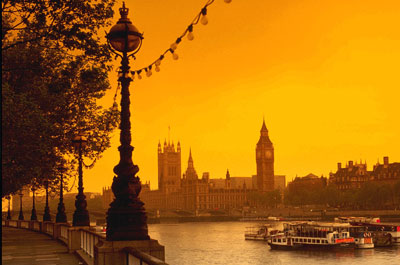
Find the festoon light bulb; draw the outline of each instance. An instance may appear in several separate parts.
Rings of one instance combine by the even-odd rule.
[[[224,0],[225,3],[231,3],[232,0]]]
[[[179,56],[178,55],[174,50],[170,49],[169,48],[169,52],[172,54],[172,58],[175,60],[178,60]]]
[[[207,15],[207,9],[205,8],[203,8],[201,12],[202,16],[200,21],[203,25],[207,25],[208,23],[208,19],[206,15]]]
[[[137,74],[139,80],[143,78],[142,77],[140,73],[142,72],[140,71],[138,71]]]
[[[177,45],[181,42],[181,38],[180,37],[178,38],[177,39],[174,43],[172,43],[170,47],[172,50],[176,50],[177,49]]]
[[[194,39],[193,29],[193,25],[190,25],[188,28],[188,32],[189,32],[187,36],[188,40],[190,40],[190,41]]]
[[[170,47],[172,50],[176,50],[177,48],[177,43],[175,42],[171,44]]]
[[[146,71],[146,76],[149,77],[152,75],[152,72],[150,68],[147,70]]]
[[[155,62],[155,71],[158,72],[160,71],[160,67],[159,66],[161,65],[161,61],[164,57],[164,55],[161,55],[159,59]]]

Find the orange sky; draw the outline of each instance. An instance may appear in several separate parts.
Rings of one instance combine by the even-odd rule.
[[[223,0],[217,0],[208,9],[208,26],[198,25],[194,28],[195,39],[189,42],[185,37],[176,51],[181,59],[174,61],[168,53],[161,65],[161,72],[131,83],[132,144],[135,148],[133,160],[140,168],[139,175],[143,183],[150,180],[152,189],[157,188],[157,143],[168,137],[168,126],[171,126],[171,140],[180,141],[182,148],[182,173],[186,168],[190,146],[199,178],[203,172],[210,172],[210,178],[223,178],[228,168],[232,176],[250,176],[256,173],[255,148],[264,115],[275,150],[275,173],[286,175],[287,180],[310,173],[327,175],[336,169],[337,162],[367,160],[369,170],[377,160],[388,155],[390,162],[400,162],[400,70],[400,1],[352,0],[328,0],[324,1],[298,0],[265,1],[253,0],[233,0],[231,4],[225,4]],[[186,28],[207,0],[127,1],[131,21],[144,35],[145,39],[135,61],[131,60],[132,69],[142,68],[154,61]],[[84,171],[85,191],[101,192],[102,187],[112,185],[113,167],[119,162],[119,129],[114,134],[112,146],[93,169]],[[100,103],[111,106],[116,86],[117,72],[109,74],[113,88]],[[123,4],[119,0],[115,10]],[[117,11],[114,22],[120,18]]]

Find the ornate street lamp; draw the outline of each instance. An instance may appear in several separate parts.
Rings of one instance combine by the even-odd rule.
[[[58,206],[57,210],[56,219],[56,223],[66,223],[67,221],[67,217],[65,213],[65,207],[63,201],[63,176],[64,168],[60,167],[59,169],[60,173],[60,197]]]
[[[32,187],[31,191],[32,189],[33,198],[32,196],[33,200],[32,208],[31,219],[29,220],[33,221],[37,221],[37,218],[35,206],[35,194],[36,188],[34,187]]]
[[[82,162],[83,164],[82,157],[82,150],[85,146],[87,142],[86,137],[82,134],[78,134],[80,135],[75,136],[73,140],[74,147],[78,151],[79,171],[78,195],[76,197],[75,205],[76,209],[73,215],[73,226],[90,226],[89,214],[87,210],[87,206],[86,197],[83,192],[84,188],[83,187],[83,177]]]
[[[48,201],[48,180],[45,181],[46,197],[46,202],[44,210],[43,219],[43,221],[51,221],[50,211]]]
[[[7,195],[6,198],[8,201],[8,207],[7,216],[7,220],[11,220],[11,215],[10,204],[11,196]]]
[[[24,218],[22,208],[22,201],[23,195],[22,190],[19,194],[20,198],[20,208],[18,220],[24,220]]]
[[[143,36],[127,17],[129,11],[123,2],[123,7],[119,9],[121,17],[115,26],[113,26],[107,36],[108,43],[111,50],[121,58],[120,76],[118,80],[121,84],[121,107],[120,140],[121,144],[118,149],[120,153],[120,161],[118,165],[114,167],[114,172],[117,176],[113,178],[112,189],[116,199],[111,203],[107,215],[107,225],[106,238],[108,241],[129,240],[149,240],[147,222],[147,217],[143,206],[144,204],[138,197],[141,190],[141,183],[139,177],[135,176],[139,170],[138,166],[133,164],[132,159],[132,152],[134,148],[131,145],[131,135],[130,112],[129,85],[132,80],[129,75],[129,57],[133,57],[141,47]]]

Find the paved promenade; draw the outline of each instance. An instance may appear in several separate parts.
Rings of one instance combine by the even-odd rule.
[[[64,265],[62,264],[75,265],[82,264],[75,254],[68,253],[67,247],[60,242],[57,241],[46,235],[23,229],[18,229],[6,227],[2,227],[2,264],[5,265],[17,264],[24,265]]]

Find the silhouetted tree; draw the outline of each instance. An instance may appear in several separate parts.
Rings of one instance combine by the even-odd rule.
[[[113,0],[87,1],[74,0],[62,1],[2,1],[2,196],[18,191],[22,186],[29,184],[34,177],[40,185],[46,178],[56,185],[59,178],[59,166],[67,167],[66,177],[76,173],[75,166],[74,151],[71,143],[74,136],[80,131],[85,132],[88,136],[88,145],[84,155],[95,160],[110,144],[110,134],[117,125],[119,113],[115,105],[106,110],[98,106],[96,100],[102,97],[109,88],[108,77],[110,54],[104,42],[98,36],[98,30],[108,25],[109,21],[113,14],[112,10]]]
[[[253,191],[248,193],[248,200],[254,204],[258,207],[268,208],[269,207],[275,207],[282,202],[282,199],[281,192],[277,189],[273,191],[265,192]]]

